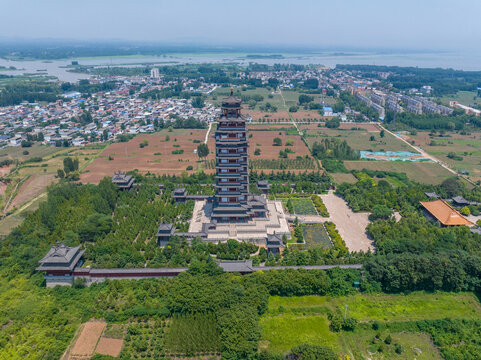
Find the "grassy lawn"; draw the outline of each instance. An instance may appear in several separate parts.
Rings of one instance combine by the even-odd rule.
[[[409,179],[417,182],[431,184],[439,184],[446,179],[453,176],[450,172],[442,167],[438,164],[433,162],[418,162],[416,163],[384,161],[345,161],[344,164],[348,170],[360,170],[364,169],[386,171],[391,171],[405,173]]]
[[[349,355],[351,359],[366,359],[368,358],[373,360],[390,359],[430,360],[441,359],[437,349],[433,344],[429,336],[422,333],[412,333],[406,332],[389,334],[392,339],[392,343],[388,345],[384,343],[384,339],[388,336],[388,332],[382,333],[378,340],[376,337],[376,331],[370,330],[358,330],[353,333],[344,332],[338,339],[339,346],[341,347],[343,353]],[[395,343],[402,345],[402,351],[400,355],[395,352]],[[380,346],[383,352],[378,351]]]
[[[271,297],[269,301],[269,313],[278,313],[281,306],[284,312],[324,314],[327,310],[343,309],[348,304],[348,315],[362,321],[376,320],[381,321],[412,321],[426,319],[455,318],[481,318],[481,305],[475,296],[470,293],[431,293],[418,292],[407,295],[386,295],[382,294],[368,295],[359,295],[336,298],[317,296],[289,297]]]
[[[480,105],[481,105],[481,98],[477,96],[477,92],[475,91],[459,91],[454,95],[442,96],[441,101],[447,105],[448,105],[450,101],[457,101],[462,104],[468,106],[475,104]]]
[[[386,180],[392,185],[396,187],[406,187],[408,186],[397,178],[390,176],[386,176]]]
[[[35,144],[31,147],[27,148],[23,148],[19,146],[12,147],[10,146],[0,149],[0,160],[9,159],[23,161],[27,160],[33,157],[44,157],[66,149],[64,148],[58,148],[54,146],[50,146]],[[28,151],[27,155],[22,154],[24,151]]]
[[[266,348],[275,353],[285,353],[293,346],[305,343],[330,346],[338,354],[347,355],[351,359],[415,359],[420,360],[441,359],[437,349],[432,342],[429,336],[423,333],[399,332],[390,333],[387,329],[374,331],[369,324],[361,324],[375,319],[381,322],[397,322],[451,318],[481,319],[481,306],[477,298],[472,293],[434,293],[416,292],[408,295],[387,295],[383,294],[365,295],[358,295],[336,298],[321,296],[284,297],[270,296],[268,310],[262,317],[260,322],[262,333],[260,348]],[[354,332],[345,332],[335,333],[330,331],[327,314],[338,309],[343,311],[348,304],[348,316],[358,319],[361,323]],[[396,344],[400,344],[402,348],[401,354],[396,353]],[[393,341],[389,344],[383,342],[389,334]]]
[[[262,318],[260,324],[262,329],[262,333],[260,345],[261,348],[267,348],[271,351],[277,353],[285,353],[292,347],[296,345],[306,343],[310,344],[325,345],[333,347],[337,347],[337,335],[329,330],[329,322],[325,316],[321,316],[311,315],[307,316],[290,314],[282,314],[277,316],[268,316]]]

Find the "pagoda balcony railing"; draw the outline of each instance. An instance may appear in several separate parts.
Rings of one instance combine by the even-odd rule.
[[[214,187],[219,188],[225,188],[227,186],[240,186],[244,184],[240,182],[220,182],[215,184],[214,183]]]
[[[241,166],[245,166],[245,164],[237,163],[230,164],[224,163],[226,164],[216,164],[216,168],[237,168]]]
[[[238,172],[224,173],[220,173],[220,172],[215,176],[218,178],[223,178],[223,177],[227,178],[238,177],[242,175],[244,175]]]
[[[245,147],[249,147],[247,140],[231,141],[223,141],[220,140],[216,141],[216,147],[223,148],[232,148],[233,146],[233,145]]]
[[[242,142],[248,140],[245,138],[236,138],[238,137],[226,138],[228,137],[224,138],[216,137],[216,142]]]
[[[242,132],[247,131],[246,127],[245,126],[241,127],[227,126],[221,126],[217,128],[216,132]]]
[[[245,156],[247,152],[245,151],[241,152],[235,153],[218,153],[217,152],[216,157],[228,158],[229,157],[235,157],[235,158],[239,157],[243,155]]]
[[[236,196],[241,195],[241,191],[220,191],[215,195],[222,196]]]

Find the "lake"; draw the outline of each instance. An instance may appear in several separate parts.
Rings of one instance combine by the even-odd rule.
[[[235,62],[241,64],[252,62],[271,65],[276,64],[298,64],[303,65],[316,64],[334,67],[338,64],[358,64],[433,67],[452,68],[462,70],[481,70],[481,55],[473,53],[399,53],[363,53],[359,52],[339,53],[328,52],[311,55],[305,54],[298,55],[286,54],[281,59],[257,58],[247,59],[244,54],[213,54],[158,56],[146,56],[86,58],[45,61],[40,60],[28,61],[15,61],[0,59],[0,66],[14,66],[18,70],[0,71],[0,74],[21,75],[25,73],[46,74],[54,76],[63,81],[68,81],[72,82],[88,78],[89,74],[71,73],[65,66],[70,65],[72,60],[78,60],[81,65],[113,66],[168,65],[183,63],[212,63]]]

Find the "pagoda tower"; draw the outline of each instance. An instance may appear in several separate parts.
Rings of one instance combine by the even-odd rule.
[[[216,144],[216,193],[211,217],[218,222],[246,222],[255,217],[265,217],[267,212],[265,198],[249,195],[249,179],[248,144],[246,120],[241,113],[241,99],[235,97],[231,88],[231,95],[222,100],[222,111],[215,134]]]

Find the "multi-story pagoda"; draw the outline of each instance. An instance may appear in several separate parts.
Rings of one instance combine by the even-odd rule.
[[[267,210],[265,197],[249,195],[248,143],[246,121],[241,112],[241,99],[234,97],[232,88],[231,95],[222,101],[222,113],[218,121],[217,130],[215,134],[216,144],[216,193],[211,217],[218,222],[246,222],[254,218],[266,217]]]

